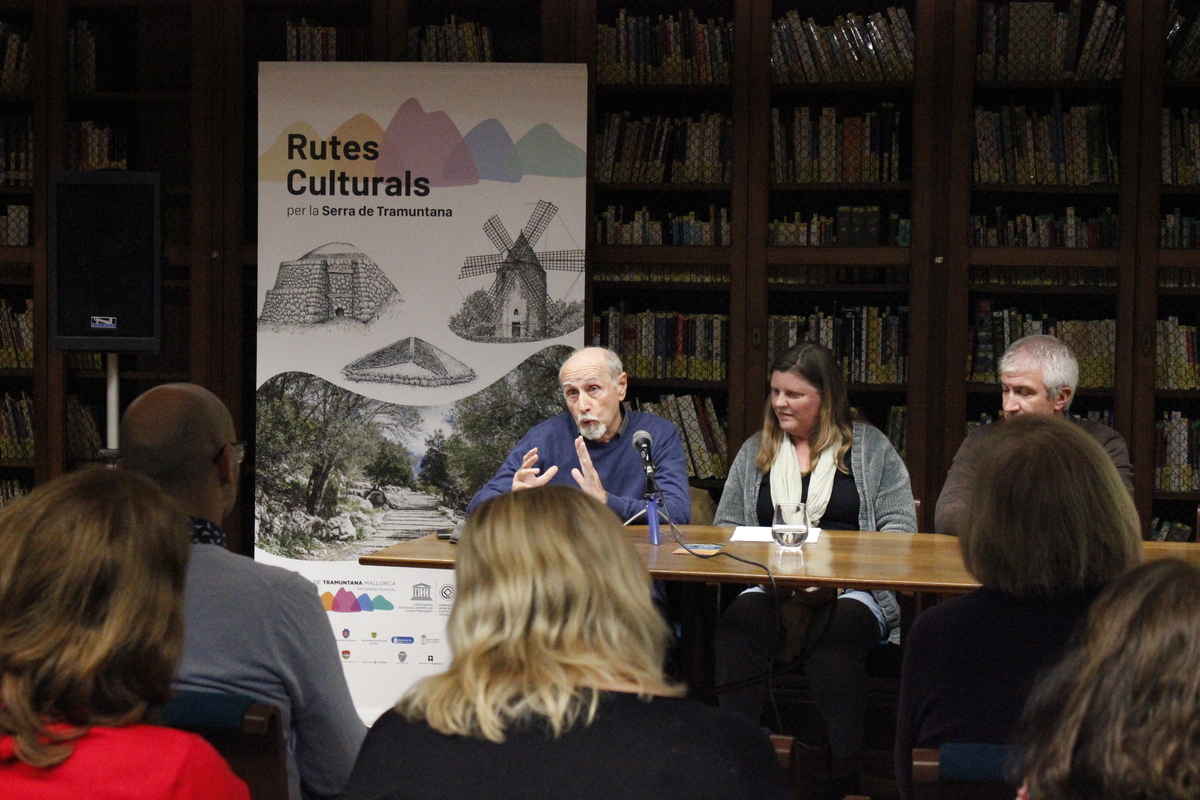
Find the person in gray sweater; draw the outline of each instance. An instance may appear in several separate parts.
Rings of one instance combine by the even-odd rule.
[[[221,400],[201,386],[182,383],[157,386],[132,401],[121,421],[122,466],[153,478],[191,518],[193,531],[185,594],[185,639],[183,657],[173,685],[178,689],[243,694],[280,709],[285,735],[290,796],[293,800],[341,794],[367,731],[352,702],[329,621],[313,582],[292,571],[259,563],[227,550],[225,535],[218,523],[233,509],[245,444],[236,440],[232,418]]]
[[[914,532],[918,526],[907,468],[880,430],[854,420],[840,368],[829,349],[813,343],[801,343],[784,352],[771,365],[771,389],[764,415],[764,431],[747,440],[733,461],[715,519],[716,524],[770,526],[776,502],[806,502],[811,524],[826,529]],[[756,586],[742,593],[723,614],[715,636],[717,680],[720,685],[738,687],[720,694],[720,706],[760,720],[766,696],[765,677],[772,660],[802,663],[816,703],[828,727],[833,758],[833,788],[839,797],[855,790],[864,732],[867,657],[879,644],[899,641],[899,607],[892,592],[845,591],[838,593],[787,592],[781,599]],[[781,636],[779,623],[781,612],[785,631]]]

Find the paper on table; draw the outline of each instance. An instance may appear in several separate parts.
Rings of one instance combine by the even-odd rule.
[[[730,542],[773,542],[770,527],[744,526],[738,526],[730,538]],[[818,541],[821,528],[811,527],[804,543],[813,543]]]

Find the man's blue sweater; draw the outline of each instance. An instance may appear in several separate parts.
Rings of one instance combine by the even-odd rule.
[[[639,454],[632,443],[633,432],[644,429],[652,438],[651,454],[657,468],[656,481],[663,494],[667,512],[674,523],[683,524],[690,522],[690,501],[684,450],[674,423],[649,413],[625,410],[620,430],[610,441],[603,443],[585,440],[594,466],[607,493],[607,506],[625,521],[644,508],[645,475]],[[520,467],[525,453],[535,447],[539,450],[537,465],[543,474],[554,464],[560,468],[550,483],[579,487],[570,472],[580,466],[575,447],[575,439],[580,435],[571,413],[563,413],[536,425],[517,444],[494,477],[477,492],[468,505],[468,514],[486,500],[511,491],[513,476]]]

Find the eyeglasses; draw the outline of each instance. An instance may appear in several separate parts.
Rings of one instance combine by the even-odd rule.
[[[212,460],[212,464],[216,464],[220,459],[224,453],[227,446],[233,449],[236,464],[241,465],[244,461],[246,449],[246,444],[243,440],[222,445]]]

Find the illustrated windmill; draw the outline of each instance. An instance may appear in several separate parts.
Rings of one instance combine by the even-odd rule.
[[[583,272],[585,263],[585,250],[537,251],[533,249],[559,209],[549,201],[539,200],[527,223],[514,243],[497,214],[490,217],[482,228],[499,253],[466,257],[458,279],[493,273],[497,276],[488,294],[495,315],[493,333],[494,338],[531,339],[544,338],[547,327],[548,299],[546,270]]]

